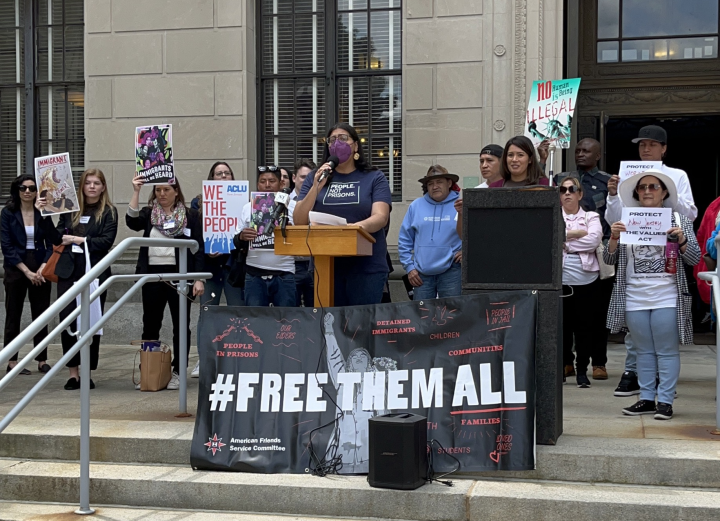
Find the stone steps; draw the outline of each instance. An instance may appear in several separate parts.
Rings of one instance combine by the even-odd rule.
[[[196,512],[189,510],[150,509],[144,508],[120,507],[110,507],[102,505],[94,505],[95,517],[107,521],[136,521],[141,519],[145,521],[282,521],[346,521],[351,518],[356,521],[361,518],[296,517],[298,516],[250,514],[237,512],[226,512],[212,511]],[[6,502],[0,501],[0,521],[18,521],[63,520],[69,521],[79,519],[74,513],[77,505],[67,504],[24,502]]]
[[[432,484],[411,492],[371,488],[364,477],[345,477],[319,478],[303,475],[267,475],[194,471],[188,467],[155,465],[92,464],[91,469],[91,504],[125,506],[158,510],[183,509],[204,512],[210,510],[234,512],[339,518],[372,518],[421,521],[456,521],[533,519],[537,521],[554,520],[567,517],[577,521],[599,521],[620,519],[704,521],[720,518],[720,491],[713,489],[651,487],[501,480],[456,480],[454,487]],[[0,461],[0,500],[55,503],[78,497],[79,468],[76,462],[4,460]]]
[[[473,473],[466,478],[505,478],[525,480],[567,481],[585,483],[608,483],[634,485],[720,488],[720,443],[715,442],[684,440],[602,438],[563,435],[556,446],[537,446],[537,470],[528,472]],[[91,461],[106,463],[156,464],[189,466],[189,456],[194,424],[190,421],[148,421],[92,420],[91,425]],[[76,461],[79,457],[79,420],[54,418],[52,422],[38,422],[37,418],[20,416],[0,436],[0,457],[8,458]]]

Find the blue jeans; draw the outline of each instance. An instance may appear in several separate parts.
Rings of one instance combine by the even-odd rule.
[[[271,304],[275,307],[296,307],[296,290],[294,273],[283,273],[285,274],[263,277],[246,274],[245,283],[245,302],[247,306],[262,307],[266,307]]]
[[[647,310],[631,311],[626,312],[626,322],[634,340],[637,353],[638,381],[641,390],[640,399],[654,401],[657,393],[658,402],[672,404],[680,370],[679,335],[677,321],[677,312],[676,307]],[[656,391],[656,376],[659,376],[659,385]]]
[[[413,301],[459,296],[461,295],[461,263],[454,263],[451,267],[443,273],[436,275],[427,275],[418,273],[423,282],[421,286],[413,288]]]
[[[222,294],[224,290],[228,306],[245,306],[243,288],[237,288],[230,285],[227,281],[228,271],[223,268],[220,272],[205,282],[205,289],[204,293],[200,298],[201,305],[219,305]]]
[[[338,307],[343,306],[368,305],[381,303],[385,282],[387,281],[388,273],[353,274],[349,275],[336,271],[334,278],[335,291],[334,300],[334,305]]]
[[[625,367],[625,371],[637,373],[637,352],[633,342],[632,336],[630,332],[628,332],[625,337],[626,356]]]
[[[298,308],[302,305],[306,307],[313,307],[314,301],[314,272],[310,268],[310,261],[295,261],[295,278],[297,295],[296,296],[296,304]]]

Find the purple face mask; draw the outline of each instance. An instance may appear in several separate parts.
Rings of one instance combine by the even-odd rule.
[[[330,154],[338,157],[340,164],[344,163],[349,160],[353,153],[351,145],[338,139],[333,143],[329,146],[329,150]]]

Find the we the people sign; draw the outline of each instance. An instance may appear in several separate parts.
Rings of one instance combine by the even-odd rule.
[[[667,241],[667,231],[672,227],[671,222],[671,215],[672,209],[668,208],[642,208],[624,207],[622,211],[622,221],[625,225],[627,232],[621,232],[621,243],[628,245],[648,245],[665,246]]]
[[[202,194],[202,205],[203,237],[206,253],[229,253],[233,248],[233,238],[240,230],[242,208],[249,200],[249,185],[247,181],[203,181]]]

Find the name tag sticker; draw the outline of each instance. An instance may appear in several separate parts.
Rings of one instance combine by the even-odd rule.
[[[85,224],[89,223],[90,219],[90,216],[82,216],[79,221],[81,224]]]
[[[188,237],[192,236],[191,235],[191,230],[188,228],[184,228],[183,230],[183,234]]]
[[[71,251],[74,253],[83,253],[83,249],[78,245],[74,244],[73,243]]]
[[[175,222],[173,221],[168,221],[170,222],[166,222],[163,227],[166,230],[171,229],[175,227]]]

